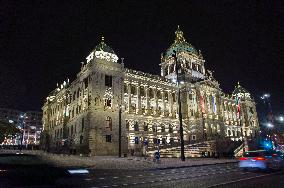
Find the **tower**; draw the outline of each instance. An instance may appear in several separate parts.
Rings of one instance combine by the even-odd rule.
[[[124,116],[119,109],[121,108],[123,96],[124,64],[122,63],[118,63],[118,58],[113,49],[106,44],[103,36],[101,41],[94,49],[87,58],[87,67],[89,67],[91,79],[90,78],[91,96],[91,103],[89,119],[90,120],[89,143],[89,147],[92,153],[96,155],[118,155],[119,139],[119,121],[125,124]],[[127,148],[127,145],[125,133],[125,125],[122,125],[122,148]]]

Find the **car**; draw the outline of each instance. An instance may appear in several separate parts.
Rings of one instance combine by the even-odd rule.
[[[248,151],[244,153],[243,158],[242,156],[239,160],[239,167],[243,170],[255,169],[264,170],[280,170],[283,168],[284,162],[284,158],[282,153],[278,151],[271,151],[261,150],[258,150],[254,151]]]
[[[88,169],[66,169],[58,167],[36,155],[20,153],[2,153],[0,156],[0,187],[62,187],[81,187],[83,186],[82,182],[85,177],[82,177],[82,174],[88,174]]]

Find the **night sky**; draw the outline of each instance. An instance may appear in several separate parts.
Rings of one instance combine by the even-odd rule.
[[[258,104],[258,108],[260,115],[265,110],[259,98],[265,92],[271,93],[272,107],[275,113],[282,113],[284,102],[283,94],[284,56],[284,3],[280,1],[239,1],[220,1],[204,0],[188,1],[134,1],[92,1],[88,3],[84,1],[24,1],[15,1],[8,0],[0,2],[0,107],[13,108],[24,110],[41,110],[43,103],[49,92],[55,89],[57,82],[61,83],[68,77],[73,81],[80,69],[80,64],[90,52],[101,40],[101,36],[105,36],[105,42],[112,47],[119,57],[124,57],[125,67],[155,74],[160,74],[159,66],[161,53],[165,51],[174,41],[174,32],[179,24],[186,38],[195,48],[202,50],[206,63],[206,68],[214,71],[214,75],[224,92],[232,92],[238,80],[248,90],[252,93]]]

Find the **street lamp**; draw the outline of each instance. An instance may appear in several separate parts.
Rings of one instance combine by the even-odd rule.
[[[267,123],[267,127],[270,128],[274,127],[273,126],[273,124],[271,123]]]
[[[177,60],[177,53],[174,49],[174,54],[172,56],[175,60],[176,73],[176,77],[178,78],[176,78],[178,89],[178,112],[180,128],[180,135],[181,151],[181,161],[185,161],[184,148],[184,141],[183,134],[182,117],[181,106],[180,91],[180,87],[179,72]]]

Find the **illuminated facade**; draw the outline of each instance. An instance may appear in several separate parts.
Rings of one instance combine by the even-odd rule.
[[[187,146],[198,143],[209,143],[218,139],[237,141],[243,140],[244,137],[253,138],[259,128],[255,103],[248,91],[238,84],[232,94],[226,94],[220,89],[219,84],[214,78],[211,71],[206,71],[202,54],[186,41],[179,27],[175,33],[175,41],[161,56],[161,76],[146,73],[125,68],[123,62],[118,63],[118,58],[112,49],[104,43],[104,39],[90,54],[86,59],[86,63],[82,63],[81,71],[77,75],[77,79],[71,83],[67,80],[50,93],[43,107],[43,121],[44,129],[48,138],[44,145],[54,149],[65,147],[90,151],[95,155],[118,155],[119,108],[121,108],[122,135],[122,153],[131,151],[138,155],[142,154],[145,149],[145,143],[148,143],[147,149],[150,153],[158,147],[162,151],[179,146],[179,128],[177,98],[178,87],[176,81],[176,69],[179,73],[182,108],[181,106],[184,131],[184,139]],[[177,53],[177,63],[173,57],[173,53]],[[179,154],[178,150],[173,153]]]

